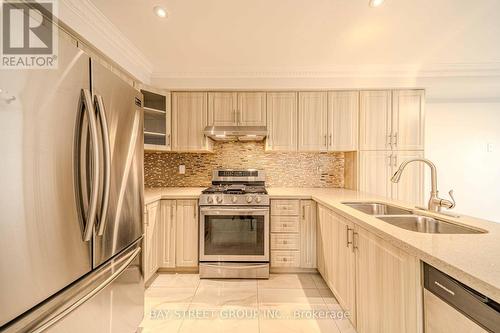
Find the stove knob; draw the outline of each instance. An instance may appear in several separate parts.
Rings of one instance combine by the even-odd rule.
[[[251,196],[247,196],[246,199],[247,203],[251,203],[253,199]]]
[[[213,203],[213,197],[209,196],[207,199],[208,204],[209,203]]]
[[[261,201],[261,197],[256,197],[255,199],[256,203],[260,203]]]
[[[237,196],[233,196],[232,198],[232,202],[235,203],[237,203],[238,199]]]
[[[216,200],[218,203],[222,203],[223,199],[221,196],[217,196],[216,199]]]

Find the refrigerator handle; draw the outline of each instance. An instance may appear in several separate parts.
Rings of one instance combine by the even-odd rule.
[[[35,333],[40,333],[44,331],[51,326],[58,322],[65,317],[71,313],[79,307],[88,301],[109,285],[124,272],[126,268],[130,266],[130,265],[141,251],[141,247],[139,247],[134,250],[120,267],[115,270],[111,276],[110,276],[95,288],[83,297],[63,310],[52,317],[47,321],[43,323],[30,332]]]
[[[111,176],[111,162],[110,143],[110,139],[107,118],[106,120],[105,109],[103,99],[101,95],[95,95],[94,99],[95,101],[95,105],[99,119],[100,127],[103,140],[104,160],[103,191],[103,201],[101,206],[101,210],[99,220],[98,232],[98,236],[102,236],[105,228],[108,208],[109,202],[110,186]]]
[[[87,115],[90,132],[90,139],[93,146],[92,153],[93,152],[91,170],[92,174],[91,185],[91,191],[87,213],[83,210],[81,199],[80,202],[81,211],[85,221],[83,231],[83,241],[87,242],[91,240],[96,217],[98,196],[99,192],[99,157],[98,134],[94,108],[92,103],[91,92],[87,89],[82,89],[81,92],[80,112],[79,117],[80,121],[77,136],[77,160],[75,164],[77,169],[77,176],[74,178],[77,179],[77,188],[81,197],[82,193],[82,187],[80,175],[81,169],[80,171],[81,146],[80,142],[81,138],[81,131],[83,112]],[[86,161],[86,165],[88,165],[88,161]]]

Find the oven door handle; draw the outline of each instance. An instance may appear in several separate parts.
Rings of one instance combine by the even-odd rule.
[[[240,213],[243,213],[247,215],[249,214],[258,213],[266,213],[270,212],[268,207],[264,208],[255,208],[233,207],[201,207],[200,210],[201,213],[209,212],[212,213],[219,212],[223,213],[221,215]]]

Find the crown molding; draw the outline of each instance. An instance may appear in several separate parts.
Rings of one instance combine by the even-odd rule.
[[[150,82],[153,66],[149,61],[133,43],[123,35],[119,29],[89,0],[60,0],[59,5],[59,19],[66,25],[85,39],[97,49],[141,82],[148,83]]]
[[[262,78],[278,79],[283,78],[440,78],[463,77],[500,77],[500,62],[493,62],[491,63],[450,63],[422,65],[373,65],[351,66],[343,66],[304,68],[277,68],[250,70],[237,70],[217,69],[213,68],[197,72],[152,72],[151,79],[229,79]]]

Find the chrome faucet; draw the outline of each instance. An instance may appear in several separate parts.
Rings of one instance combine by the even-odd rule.
[[[437,175],[436,168],[433,162],[427,159],[421,158],[416,158],[405,161],[400,165],[398,170],[394,174],[390,180],[394,183],[398,183],[405,168],[409,163],[414,162],[422,162],[426,164],[430,167],[431,171],[431,191],[430,198],[428,202],[428,210],[435,212],[440,212],[442,207],[447,209],[451,209],[455,207],[456,203],[453,194],[453,190],[449,190],[449,194],[452,200],[452,201],[445,199],[439,198],[438,194],[437,185]]]

